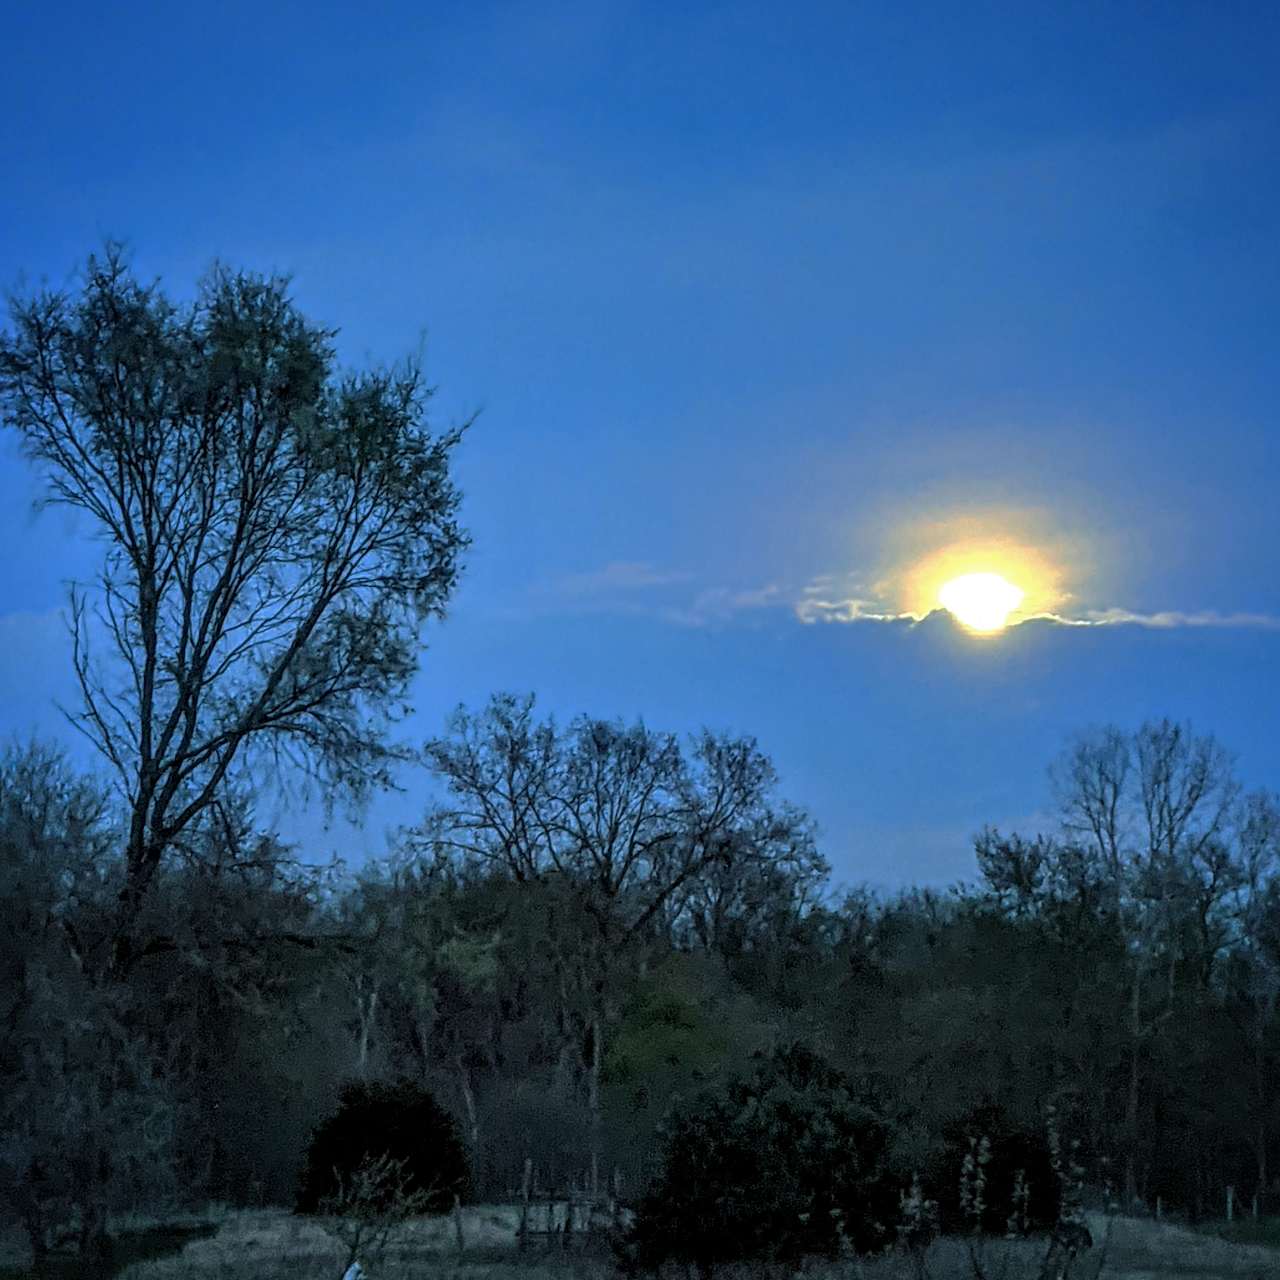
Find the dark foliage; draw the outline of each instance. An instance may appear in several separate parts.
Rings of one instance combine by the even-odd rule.
[[[393,1160],[404,1160],[409,1180],[405,1190],[429,1193],[431,1211],[442,1212],[451,1207],[455,1193],[465,1201],[470,1197],[471,1185],[465,1150],[454,1122],[427,1090],[407,1079],[393,1084],[356,1082],[344,1087],[337,1111],[316,1129],[307,1155],[297,1203],[299,1213],[321,1213],[324,1201],[338,1191],[338,1178],[350,1179],[364,1160],[389,1155]]]
[[[803,1046],[793,1045],[767,1056],[757,1053],[755,1072],[676,1110],[664,1128],[665,1145],[661,1172],[638,1207],[636,1223],[624,1246],[625,1261],[632,1270],[655,1270],[667,1262],[692,1263],[706,1277],[719,1264],[742,1262],[791,1264],[806,1256],[837,1257],[847,1244],[861,1254],[875,1251],[888,1244],[897,1210],[898,1187],[887,1179],[885,1165],[888,1131],[879,1113],[847,1079]]]
[[[999,1106],[991,1103],[981,1105],[944,1128],[945,1148],[930,1171],[928,1194],[937,1201],[940,1226],[944,1233],[963,1233],[971,1228],[960,1204],[961,1167],[972,1143],[985,1137],[990,1144],[990,1157],[983,1169],[985,1179],[983,1232],[1000,1236],[1007,1232],[1016,1181],[1020,1170],[1027,1189],[1026,1230],[1037,1233],[1050,1230],[1059,1216],[1060,1190],[1051,1165],[1049,1147],[1043,1130],[1021,1125]]]

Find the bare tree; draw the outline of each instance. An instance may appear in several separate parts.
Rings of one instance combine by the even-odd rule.
[[[1064,831],[1069,838],[1092,846],[1113,884],[1120,884],[1129,840],[1129,784],[1132,773],[1132,746],[1127,736],[1114,727],[1107,727],[1090,734],[1080,735],[1050,769],[1051,781],[1060,809]]]
[[[1111,726],[1079,737],[1050,770],[1065,834],[1091,857],[1113,922],[1129,960],[1129,1068],[1126,1101],[1127,1148],[1124,1193],[1127,1204],[1137,1195],[1136,1167],[1143,1046],[1174,1014],[1173,996],[1179,964],[1191,959],[1205,987],[1217,956],[1228,940],[1223,918],[1240,883],[1240,863],[1231,839],[1238,810],[1239,789],[1231,758],[1213,738],[1166,720],[1146,723],[1130,736]],[[1164,983],[1157,976],[1163,961]]]
[[[692,759],[687,758],[675,736],[582,716],[561,732],[550,719],[538,724],[533,718],[533,698],[498,694],[479,716],[461,709],[451,718],[448,736],[427,743],[426,759],[451,792],[452,801],[434,809],[418,833],[424,844],[500,868],[521,882],[559,875],[575,886],[605,941],[612,945],[637,937],[687,904],[696,883],[699,896],[716,893],[713,885],[697,883],[716,867],[753,862],[760,868],[797,867],[808,873],[825,869],[813,851],[808,818],[793,807],[772,803],[775,770],[751,738],[721,737],[705,731],[693,741]]]
[[[594,924],[594,936],[574,940],[574,959],[593,994],[588,1022],[580,1041],[593,1135],[593,1180],[597,1180],[600,1145],[600,1083],[606,1027],[615,1015],[614,973],[621,954],[651,938],[700,905],[710,886],[702,882],[718,867],[818,866],[809,822],[797,809],[773,803],[774,769],[752,739],[699,734],[687,757],[675,736],[582,716],[561,732],[551,720],[535,721],[532,698],[498,695],[479,716],[460,709],[450,721],[448,736],[427,743],[426,758],[448,789],[451,798],[429,815],[419,834],[424,844],[439,853],[500,869],[517,881],[562,884]]]
[[[117,246],[99,258],[90,257],[79,295],[48,291],[11,302],[12,330],[0,337],[0,417],[21,434],[28,453],[44,470],[50,502],[76,507],[91,519],[106,548],[97,581],[72,588],[71,622],[82,707],[72,718],[110,763],[128,807],[126,867],[112,968],[125,972],[135,954],[132,935],[148,887],[172,843],[236,775],[288,764],[321,783],[327,801],[340,794],[358,802],[407,753],[388,737],[418,663],[419,624],[443,613],[467,539],[454,519],[459,500],[448,466],[464,427],[434,436],[423,425],[428,392],[417,368],[337,376],[331,332],[308,323],[288,296],[286,280],[213,269],[186,306],[134,278]]]
[[[336,1191],[321,1202],[322,1227],[342,1244],[344,1252],[344,1274],[348,1274],[352,1265],[365,1259],[381,1259],[392,1242],[414,1219],[426,1216],[431,1210],[439,1188],[418,1189],[406,1168],[407,1161],[384,1154],[376,1157],[368,1155],[348,1177],[335,1169]]]
[[[1207,846],[1225,834],[1239,796],[1239,787],[1234,777],[1232,756],[1211,736],[1194,734],[1189,727],[1166,720],[1145,723],[1133,737],[1138,767],[1139,794],[1148,850],[1151,857],[1198,859]]]
[[[1237,897],[1237,915],[1240,935],[1237,945],[1237,999],[1233,1002],[1249,1048],[1249,1081],[1250,1139],[1256,1163],[1257,1193],[1264,1197],[1271,1188],[1268,1152],[1277,1110],[1268,1041],[1274,1031],[1280,999],[1280,871],[1280,798],[1265,790],[1248,795],[1242,807],[1239,838],[1243,873]]]

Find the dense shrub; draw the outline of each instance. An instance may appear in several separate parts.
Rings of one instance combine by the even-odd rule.
[[[466,1153],[455,1124],[428,1091],[408,1080],[390,1084],[356,1082],[343,1089],[337,1111],[315,1130],[303,1170],[297,1208],[304,1213],[321,1212],[326,1201],[355,1176],[364,1162],[385,1157],[404,1162],[405,1191],[427,1193],[430,1212],[442,1212],[451,1206],[455,1194],[466,1200],[471,1192]]]
[[[845,1078],[804,1047],[794,1045],[768,1056],[756,1054],[753,1073],[700,1096],[688,1107],[677,1107],[663,1128],[663,1169],[638,1206],[635,1224],[622,1249],[630,1269],[655,1270],[667,1262],[694,1264],[705,1278],[719,1264],[743,1262],[792,1264],[805,1256],[837,1257],[846,1246],[865,1254],[890,1243],[900,1189],[885,1176],[887,1129],[877,1110]]]

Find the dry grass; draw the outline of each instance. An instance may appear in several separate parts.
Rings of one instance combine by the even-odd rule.
[[[1134,1219],[1117,1219],[1103,1276],[1117,1280],[1161,1280],[1165,1277],[1193,1280],[1275,1280],[1280,1276],[1280,1251],[1260,1246],[1237,1244],[1201,1234],[1173,1224]]]
[[[1280,1280],[1280,1250],[1233,1244],[1169,1224],[1139,1219],[1113,1219],[1109,1239],[1107,1220],[1101,1215],[1088,1215],[1088,1223],[1097,1245],[1075,1262],[1071,1275],[1076,1280],[1167,1280]],[[985,1246],[986,1274],[993,1280],[1035,1280],[1046,1245],[1033,1241],[991,1241]],[[973,1280],[964,1241],[949,1239],[936,1242],[928,1258],[929,1274],[936,1280]],[[852,1271],[859,1280],[912,1280],[915,1274],[907,1258],[893,1256],[864,1263]]]
[[[120,1273],[119,1280],[340,1280],[343,1257],[339,1245],[313,1220],[296,1217],[282,1209],[225,1213],[215,1236],[189,1241],[179,1254],[134,1264]],[[516,1254],[515,1235],[520,1212],[516,1206],[472,1206],[463,1210],[467,1254],[458,1258],[449,1219],[426,1219],[414,1222],[380,1262],[370,1268],[370,1280],[612,1280],[614,1272],[607,1259],[576,1255]],[[1170,1224],[1131,1219],[1115,1219],[1100,1280],[1280,1280],[1280,1250],[1231,1243]],[[986,1247],[987,1273],[993,1280],[1035,1280],[1044,1245],[1036,1242],[991,1241]],[[810,1269],[807,1280],[915,1280],[911,1260],[901,1255]],[[928,1258],[932,1280],[972,1280],[964,1242],[949,1238],[935,1243]],[[1094,1280],[1097,1248],[1076,1264],[1072,1280]],[[1091,1217],[1089,1225],[1100,1245],[1107,1228],[1101,1217]],[[726,1276],[725,1280],[753,1280],[745,1268],[740,1276]]]
[[[504,1274],[526,1280],[606,1280],[613,1268],[600,1259],[575,1256],[545,1258],[532,1253],[527,1260],[516,1254],[516,1231],[520,1214],[517,1206],[470,1206],[462,1210],[466,1255],[457,1256],[453,1221],[448,1218],[419,1219],[401,1229],[381,1260],[369,1267],[372,1280],[492,1280]],[[313,1219],[298,1217],[284,1210],[244,1211],[229,1218],[214,1237],[190,1243],[176,1256],[135,1265],[120,1274],[119,1280],[300,1280],[339,1280],[345,1256],[340,1245]]]

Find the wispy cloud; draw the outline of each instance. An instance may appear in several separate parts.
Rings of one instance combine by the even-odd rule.
[[[714,587],[701,590],[688,605],[677,605],[663,610],[663,615],[668,621],[687,626],[701,626],[727,622],[741,614],[771,609],[787,609],[792,605],[787,594],[779,585],[772,584],[753,588]]]
[[[1053,616],[1053,620],[1070,625],[1098,626],[1129,625],[1163,629],[1187,627],[1230,628],[1244,628],[1280,630],[1280,618],[1270,615],[1247,612],[1220,613],[1212,611],[1189,612],[1176,610],[1142,613],[1116,608],[1099,611],[1090,611],[1080,618],[1068,618]]]
[[[720,625],[771,611],[792,617],[802,624],[890,624],[913,628],[932,614],[897,610],[885,601],[881,583],[871,584],[852,575],[820,575],[801,587],[775,582],[757,586],[723,585],[697,587],[693,572],[662,568],[646,561],[613,561],[598,569],[569,574],[535,587],[534,594],[557,609],[650,616],[678,626],[697,627]],[[1280,630],[1280,617],[1262,613],[1172,610],[1146,612],[1114,607],[1073,611],[1042,611],[1011,619],[1010,627],[1036,623],[1073,628],[1137,627],[1160,630],[1199,628]]]
[[[23,644],[33,647],[43,647],[54,641],[66,641],[67,614],[63,605],[42,611],[19,610],[0,614],[0,639],[6,652]]]
[[[688,582],[693,575],[685,571],[661,569],[646,561],[613,561],[598,569],[566,575],[546,585],[555,594],[577,597],[664,587]]]
[[[697,583],[694,574],[686,570],[665,568],[648,561],[612,561],[599,568],[565,575],[536,584],[530,589],[528,602],[539,612],[601,613],[651,617],[677,626],[698,627],[726,623],[744,614],[773,610],[786,614],[793,610],[796,593],[779,584],[751,585],[706,585]]]
[[[1075,615],[1053,612],[1042,612],[1012,619],[1009,626],[1038,622],[1068,627],[1096,628],[1100,627],[1133,626],[1155,629],[1218,628],[1280,630],[1280,617],[1252,612],[1231,612],[1166,610],[1146,613],[1120,608],[1110,608],[1103,610],[1087,610]],[[795,615],[801,623],[895,623],[913,625],[920,623],[929,615],[888,610],[874,601],[851,596],[831,598],[807,587],[794,606]]]
[[[829,622],[840,623],[869,622],[905,622],[912,623],[922,620],[915,614],[889,612],[872,600],[855,597],[841,598],[831,598],[806,588],[800,599],[792,605],[795,616],[803,623]]]
[[[813,579],[796,594],[791,604],[792,612],[801,623],[831,622],[836,623],[874,622],[913,623],[920,620],[917,615],[897,612],[885,604],[878,589],[855,576],[824,574]]]

